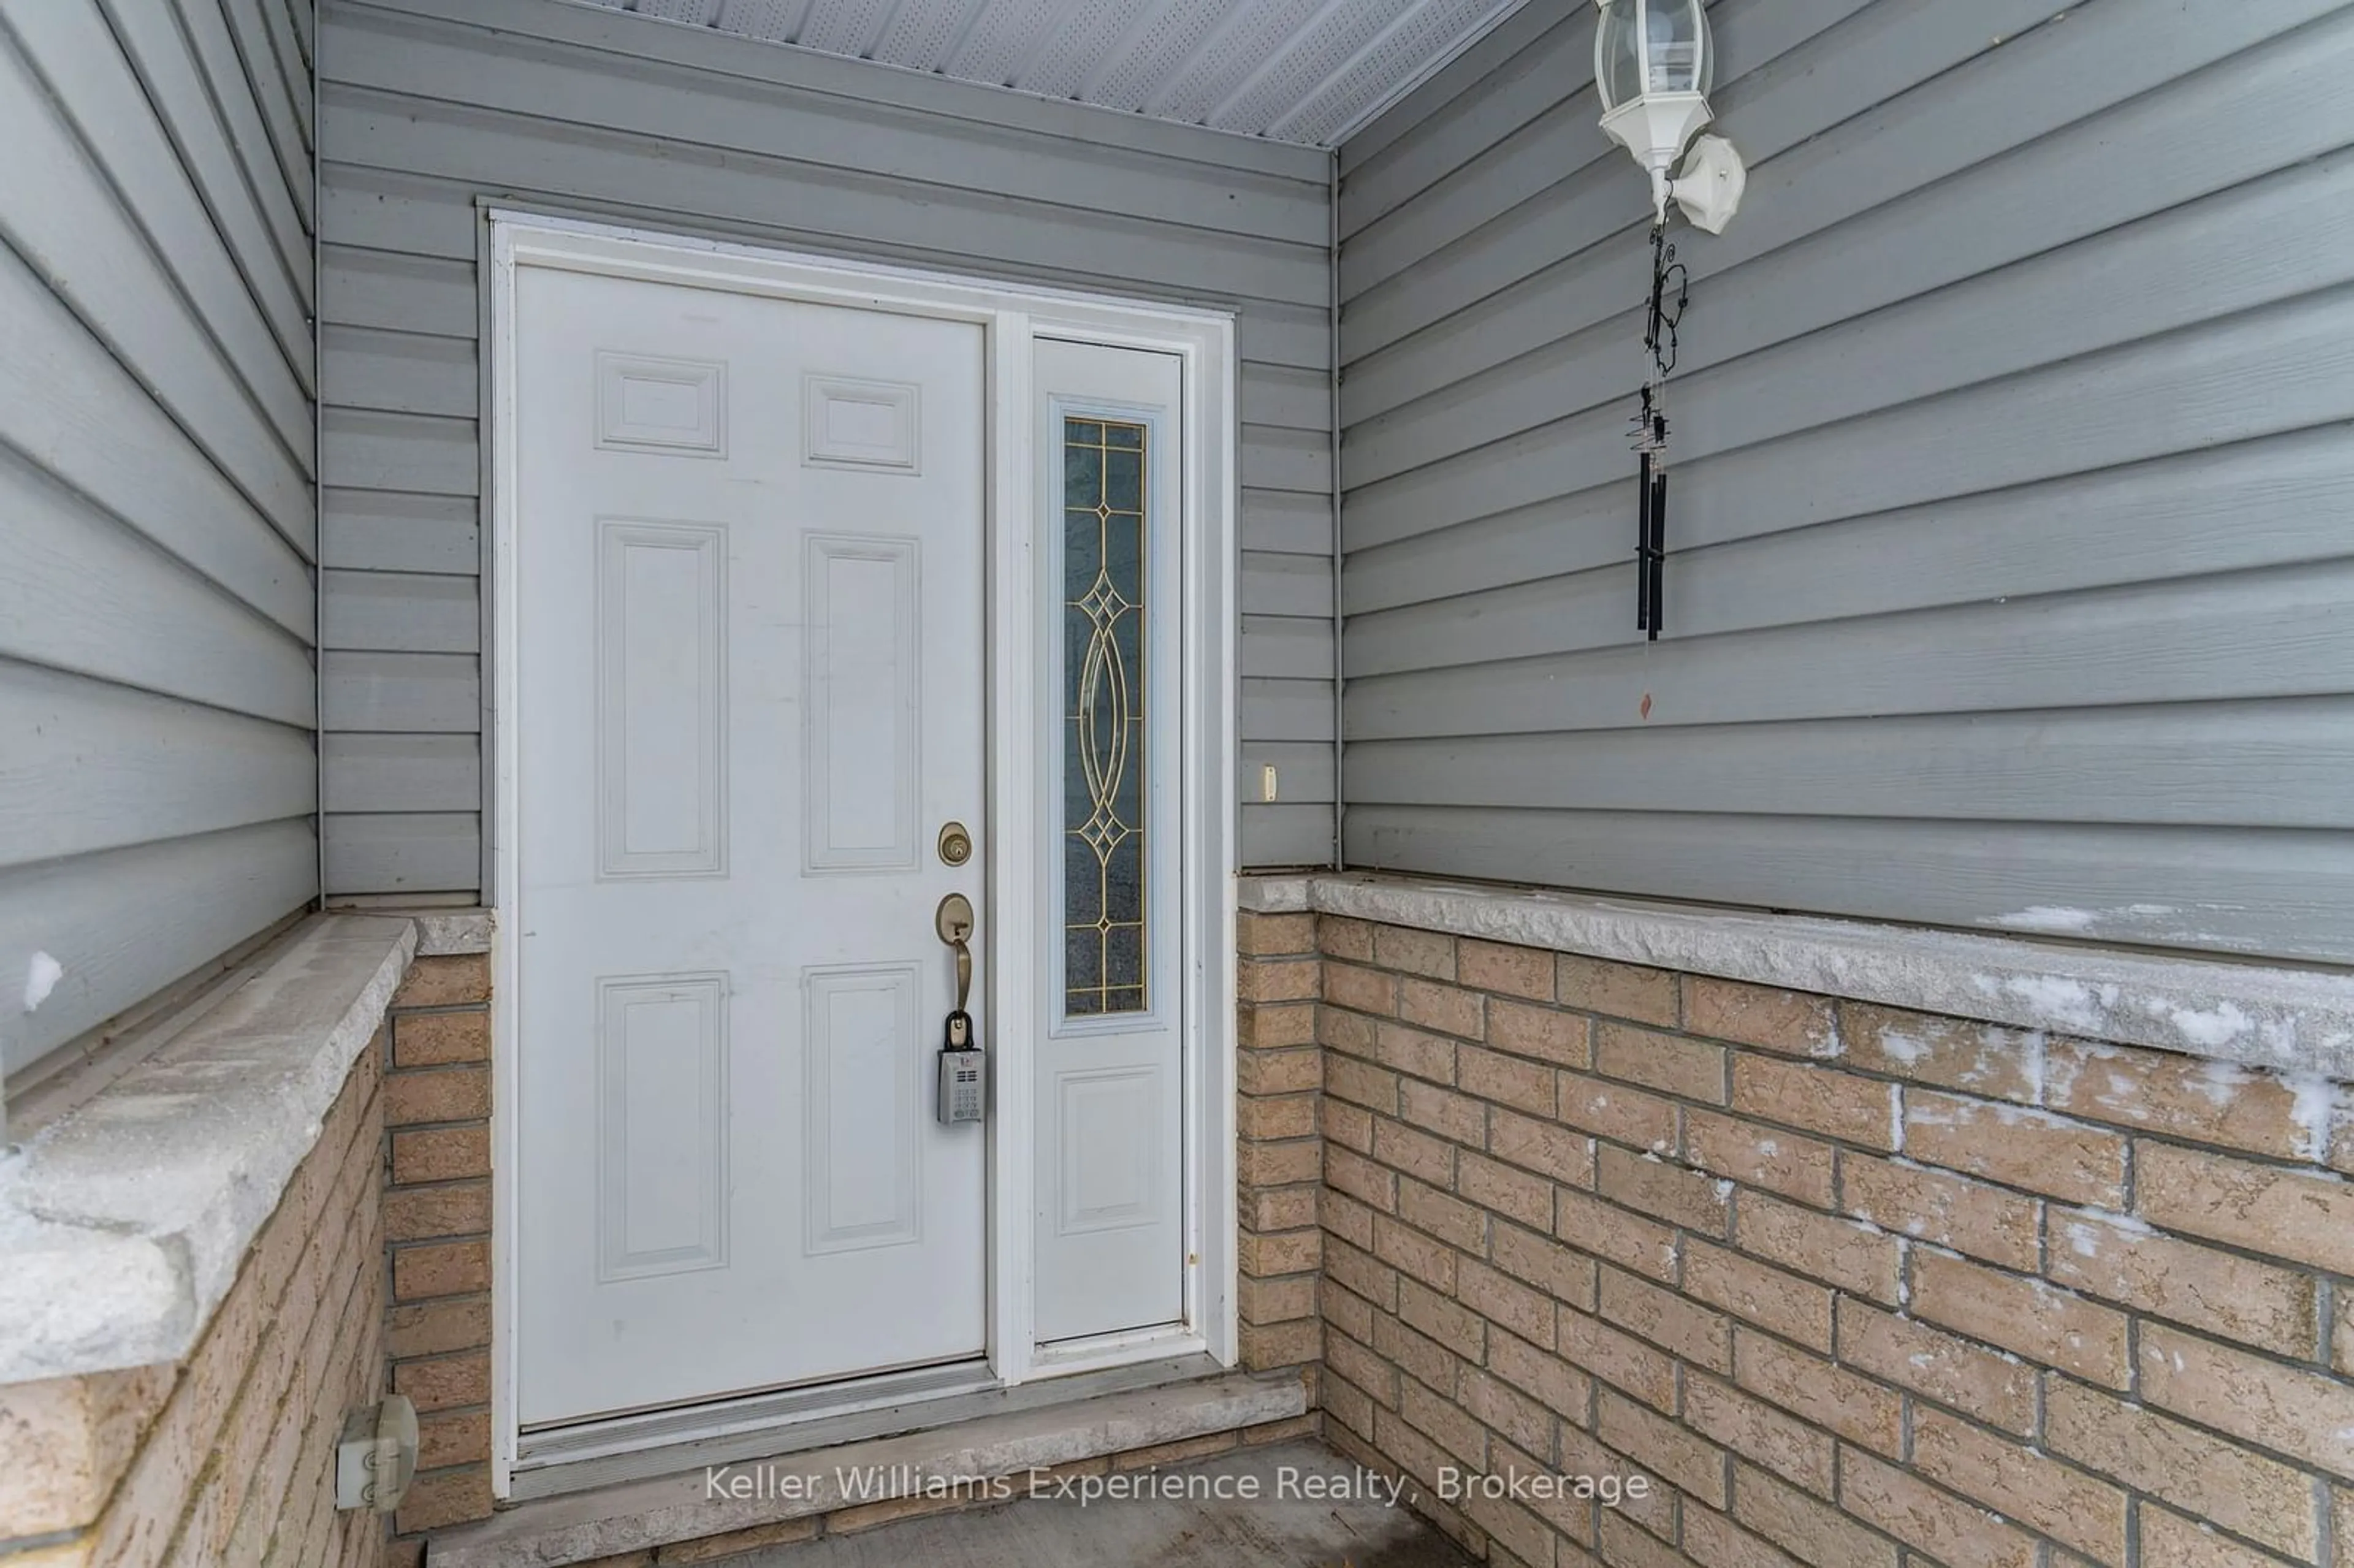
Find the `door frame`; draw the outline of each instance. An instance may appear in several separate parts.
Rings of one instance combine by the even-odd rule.
[[[984,895],[993,959],[1036,951],[1044,823],[1021,819],[1037,799],[1036,757],[1038,666],[1047,638],[998,635],[1000,629],[1041,628],[1034,581],[1038,429],[1029,346],[1042,336],[1175,354],[1183,364],[1182,755],[1189,760],[1179,810],[1183,866],[1184,1318],[1173,1329],[1109,1335],[1036,1351],[1031,1308],[1035,1141],[1030,1079],[1044,1001],[1019,981],[1025,965],[992,961],[990,987],[995,1102],[988,1127],[987,1364],[999,1384],[1202,1351],[1228,1366],[1237,1360],[1235,1082],[1232,1019],[1236,802],[1238,419],[1233,313],[971,279],[492,207],[486,251],[485,694],[491,752],[484,776],[489,900],[496,914],[493,964],[493,1462],[494,1495],[508,1498],[518,1451],[516,1222],[520,1017],[517,789],[516,711],[514,519],[517,483],[514,295],[518,269],[538,267],[974,323],[985,333],[985,613],[990,869]]]

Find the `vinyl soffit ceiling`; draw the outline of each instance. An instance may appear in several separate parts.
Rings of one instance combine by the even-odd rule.
[[[609,9],[1066,101],[1304,145],[1332,147],[1518,8],[1524,0],[586,0]]]

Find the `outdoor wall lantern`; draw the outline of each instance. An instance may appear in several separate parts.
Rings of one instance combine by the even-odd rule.
[[[1720,234],[1737,211],[1745,188],[1746,168],[1729,141],[1698,134],[1713,119],[1706,96],[1712,86],[1717,61],[1703,0],[1596,0],[1601,14],[1596,39],[1595,71],[1605,133],[1629,151],[1650,176],[1653,202],[1653,276],[1645,341],[1656,372],[1644,387],[1633,433],[1638,458],[1638,627],[1655,641],[1661,631],[1668,425],[1663,387],[1675,364],[1678,329],[1688,297],[1688,273],[1665,238],[1671,203],[1698,228]]]

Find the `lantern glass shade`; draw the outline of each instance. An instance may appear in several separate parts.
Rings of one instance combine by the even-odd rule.
[[[1712,88],[1715,62],[1702,0],[1601,0],[1602,16],[1596,37],[1596,76],[1606,113],[1642,98],[1688,94],[1704,95]]]

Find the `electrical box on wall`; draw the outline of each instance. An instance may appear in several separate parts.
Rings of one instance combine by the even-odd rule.
[[[340,1511],[366,1509],[378,1513],[392,1513],[404,1498],[415,1473],[419,1452],[419,1433],[415,1405],[408,1397],[393,1393],[377,1405],[356,1408],[346,1414],[336,1451],[335,1506]]]

